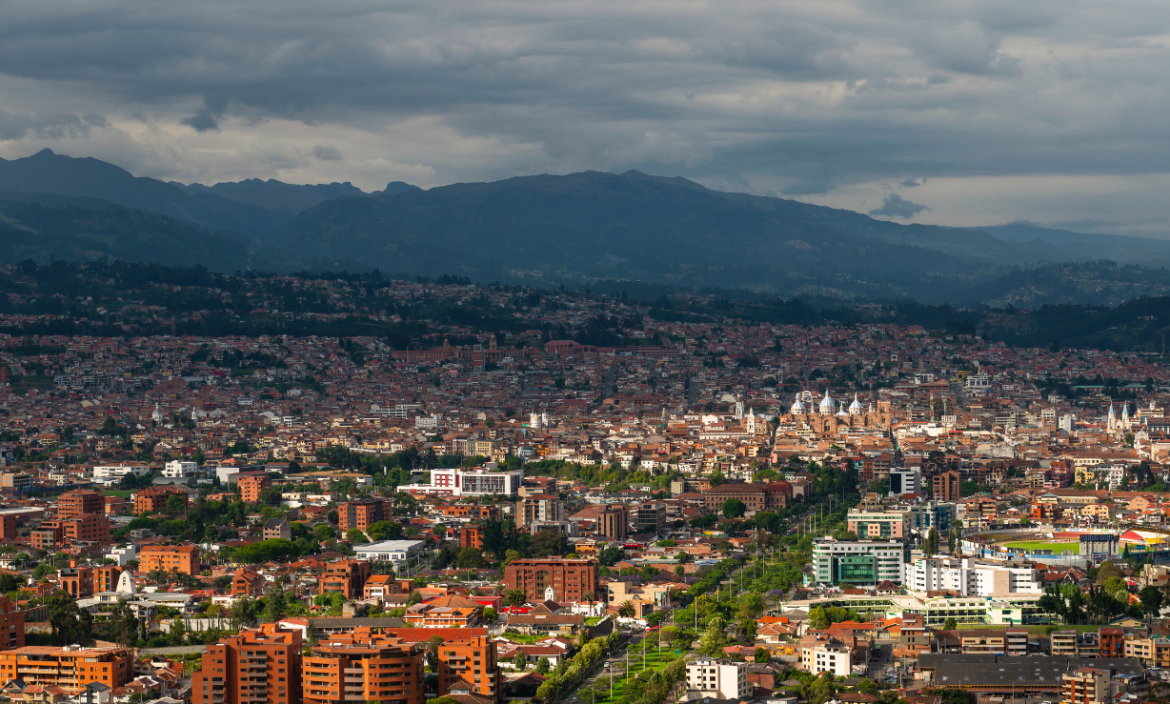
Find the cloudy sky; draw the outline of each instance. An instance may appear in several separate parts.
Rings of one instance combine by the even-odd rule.
[[[394,179],[427,186],[545,172],[640,169],[649,173],[686,176],[711,187],[796,198],[909,222],[973,225],[1025,220],[1091,231],[1170,236],[1170,141],[1167,69],[1170,65],[1170,3],[1136,0],[1122,4],[1083,0],[800,0],[543,0],[303,1],[248,0],[184,2],[85,0],[10,0],[0,24],[0,158],[27,156],[47,146],[60,153],[106,159],[139,175],[204,184],[257,176],[301,183],[347,181],[371,191]]]

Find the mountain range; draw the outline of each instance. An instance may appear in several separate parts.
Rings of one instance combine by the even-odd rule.
[[[631,281],[678,289],[735,288],[757,294],[827,299],[897,300],[1024,306],[1069,302],[1119,303],[1132,297],[1170,292],[1170,241],[1054,230],[1022,223],[971,229],[893,223],[853,212],[782,199],[711,190],[685,179],[652,176],[637,172],[526,176],[488,183],[465,183],[427,189],[395,181],[376,193],[366,193],[349,183],[299,185],[256,179],[206,186],[144,178],[97,159],[68,157],[44,150],[26,158],[0,161],[0,259],[9,262],[25,258],[83,260],[98,257],[205,265],[215,270],[378,270],[413,275],[455,274],[473,280],[585,285],[598,280]]]

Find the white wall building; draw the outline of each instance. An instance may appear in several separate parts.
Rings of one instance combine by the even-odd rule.
[[[732,663],[715,660],[697,660],[688,662],[686,667],[688,692],[691,698],[702,697],[710,697],[722,699],[740,699],[748,696],[752,691],[751,685],[746,681],[747,667],[746,663]]]
[[[922,479],[921,470],[918,466],[909,468],[897,468],[891,469],[889,473],[890,491],[890,496],[899,496],[905,494],[922,494]]]
[[[811,667],[812,674],[817,675],[825,672],[829,672],[838,677],[848,677],[851,673],[851,652],[847,646],[836,644],[825,644],[813,648]]]
[[[379,542],[354,546],[355,555],[357,559],[376,562],[381,561],[389,561],[397,564],[406,562],[422,555],[425,543],[418,540],[388,540]]]
[[[431,483],[427,485],[417,484],[399,486],[398,491],[456,496],[495,495],[517,496],[522,482],[523,470],[503,471],[494,471],[494,466],[467,470],[457,469],[439,469],[431,470]]]
[[[952,591],[962,596],[999,597],[1019,595],[1039,595],[1043,593],[1043,582],[1037,570],[1027,567],[1010,566],[971,558],[951,558],[934,557],[918,559],[905,565],[903,584],[912,592]]]
[[[131,474],[141,476],[147,474],[148,469],[145,465],[137,464],[125,465],[95,466],[93,469],[93,477],[96,482],[108,485],[118,482],[124,477]]]
[[[131,561],[137,560],[137,546],[132,543],[125,546],[120,546],[112,548],[104,557],[115,561],[120,566],[124,567]]]
[[[194,476],[198,469],[198,465],[194,462],[176,461],[167,462],[163,470],[163,476],[169,478],[182,478]]]

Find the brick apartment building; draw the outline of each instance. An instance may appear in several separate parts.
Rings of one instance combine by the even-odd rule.
[[[104,497],[101,493],[90,490],[75,490],[61,495],[58,500],[58,508],[57,519],[62,520],[85,514],[105,514],[105,502]]]
[[[242,568],[234,573],[231,586],[231,596],[252,596],[254,597],[263,596],[265,592],[265,580],[260,574],[249,568]]]
[[[950,470],[937,475],[932,478],[932,497],[936,501],[958,502],[961,497],[960,487],[961,479],[960,473],[954,470]]]
[[[349,559],[342,559],[337,561],[326,564],[324,572],[319,581],[319,594],[338,593],[344,594],[347,600],[360,599],[363,593],[363,587],[372,574],[372,566],[368,561]]]
[[[339,523],[339,528],[342,534],[352,529],[356,529],[365,532],[368,527],[374,523],[384,520],[386,515],[390,513],[386,508],[384,499],[366,499],[362,500],[341,503],[338,507]]]
[[[263,490],[272,486],[272,480],[267,473],[261,472],[254,473],[239,473],[237,480],[237,484],[240,490],[241,498],[244,503],[258,503]]]
[[[24,647],[25,643],[25,628],[24,613],[6,596],[0,595],[0,650],[9,650]]]
[[[97,682],[114,689],[124,686],[132,677],[132,657],[126,649],[119,647],[88,647],[83,649],[78,646],[55,647],[45,646],[25,646],[16,649],[0,652],[0,675],[6,681],[21,680],[28,685],[58,686],[70,694],[79,694],[87,684]]]
[[[209,647],[202,657],[201,669],[192,675],[192,704],[244,704],[254,702],[265,702],[273,704],[294,704],[300,702],[302,666],[302,634],[300,630],[279,631],[277,624],[266,623],[255,629],[244,629],[237,635],[222,639]]]
[[[599,561],[592,559],[537,558],[514,560],[508,564],[505,573],[505,583],[509,589],[521,589],[529,600],[540,601],[546,599],[546,590],[552,587],[552,598],[557,601],[581,601],[600,598]]]
[[[440,696],[446,695],[461,681],[471,685],[471,694],[497,702],[501,700],[501,676],[496,657],[497,652],[496,645],[486,635],[474,639],[445,641],[438,649],[438,692]]]
[[[64,541],[73,542],[93,542],[106,543],[111,542],[109,520],[102,514],[83,514],[64,520],[57,520],[43,521],[39,530],[44,531],[53,531],[54,544],[59,544]],[[40,539],[44,541],[48,539],[48,534],[43,534]]]
[[[484,530],[482,526],[478,525],[466,525],[461,528],[459,533],[460,543],[460,547],[470,547],[478,549],[483,549]]]
[[[140,490],[134,494],[134,512],[140,515],[144,513],[155,513],[164,511],[170,496],[178,496],[182,501],[185,507],[188,503],[188,495],[180,489],[172,487],[160,486]]]
[[[201,569],[199,547],[194,545],[165,546],[149,545],[142,548],[139,553],[139,570],[147,573],[156,570],[168,572],[173,569],[193,576],[198,574]]]
[[[369,628],[357,628],[352,633],[332,635],[311,649],[311,654],[303,658],[303,704],[343,704],[348,701],[377,701],[383,704],[425,704],[423,655],[399,638],[373,634]],[[224,700],[223,704],[235,704]]]
[[[17,524],[16,515],[12,514],[0,514],[0,540],[11,541],[17,537]]]

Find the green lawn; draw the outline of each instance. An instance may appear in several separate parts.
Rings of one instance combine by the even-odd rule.
[[[663,669],[673,660],[684,657],[685,653],[677,654],[665,642],[660,654],[652,639],[651,646],[646,652],[644,666],[641,645],[632,646],[629,655],[629,675],[632,679],[645,671],[655,671]],[[596,704],[611,704],[621,701],[626,680],[625,673],[625,651],[623,650],[607,659],[619,661],[609,673],[615,676],[612,689],[613,695],[611,699],[609,684],[605,679],[606,671],[603,666],[600,672],[600,681],[606,685],[596,691]],[[594,696],[589,688],[582,687],[564,700],[573,704],[594,704]],[[578,701],[573,702],[574,696]]]
[[[1050,550],[1057,553],[1070,553],[1075,554],[1079,552],[1079,542],[1060,542],[1038,541],[1012,541],[1014,542],[1004,543],[1004,547],[1026,550]]]
[[[111,496],[123,498],[129,498],[134,492],[130,490],[116,490],[106,489],[101,492],[104,496]]]

